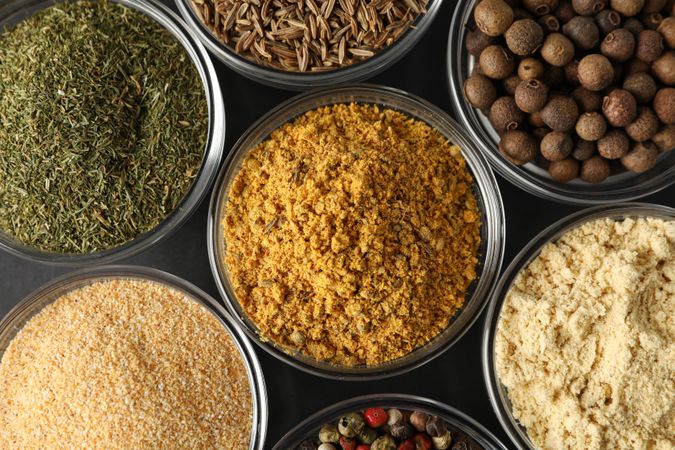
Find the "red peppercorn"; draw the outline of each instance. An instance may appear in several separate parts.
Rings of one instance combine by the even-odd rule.
[[[366,444],[360,444],[356,446],[356,450],[370,450],[370,445]]]
[[[382,426],[387,422],[388,418],[387,414],[385,410],[381,408],[367,408],[363,414],[363,418],[365,422],[369,427],[374,428],[378,428]]]
[[[339,443],[342,449],[343,450],[356,450],[356,440],[351,438],[347,438],[343,436],[342,435],[339,439]]]
[[[415,450],[430,450],[432,446],[431,440],[426,434],[422,433],[418,433],[412,437],[415,444]]]
[[[416,445],[412,438],[404,441],[399,444],[398,449],[399,450],[416,450]]]

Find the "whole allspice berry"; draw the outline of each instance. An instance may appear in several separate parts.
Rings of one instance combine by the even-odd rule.
[[[675,124],[675,88],[667,87],[659,90],[655,95],[653,103],[653,108],[661,122],[667,125]]]
[[[548,94],[548,87],[537,79],[521,81],[516,89],[514,99],[519,109],[527,113],[533,113],[541,110],[547,102]]]
[[[527,56],[533,54],[542,44],[544,38],[544,34],[542,29],[538,23],[530,19],[522,19],[514,22],[509,28],[504,35],[508,48],[515,54],[521,56]]]
[[[539,128],[543,128],[547,126],[545,124],[543,121],[539,112],[535,112],[530,114],[529,114],[527,118],[527,123],[533,127]]]
[[[581,139],[576,139],[574,148],[571,155],[575,159],[581,161],[588,159],[595,154],[596,150],[596,142],[588,141]]]
[[[596,141],[605,135],[607,128],[607,124],[603,115],[597,112],[588,112],[580,115],[575,127],[578,136],[582,139],[588,141]]]
[[[645,3],[645,0],[610,0],[610,7],[622,15],[626,17],[634,16],[638,14],[642,9]]]
[[[471,28],[467,33],[465,42],[465,46],[468,52],[472,55],[478,57],[484,49],[491,45],[499,44],[499,38],[497,37],[489,36],[477,28]]]
[[[497,90],[492,81],[483,75],[475,74],[465,80],[464,85],[464,93],[467,100],[472,106],[481,110],[488,110],[497,97]]]
[[[586,182],[595,184],[603,181],[610,175],[610,165],[607,160],[597,155],[595,155],[581,163],[580,178]]]
[[[504,91],[506,95],[513,96],[515,95],[516,88],[517,88],[521,81],[517,74],[513,74],[502,81],[503,92]]]
[[[560,31],[561,27],[560,23],[558,18],[553,15],[548,14],[538,18],[537,22],[541,27],[543,31],[547,34]]]
[[[628,75],[623,81],[623,88],[632,94],[638,103],[644,104],[651,101],[656,93],[657,89],[656,83],[652,77],[648,74],[643,72],[639,72]]]
[[[668,3],[668,0],[647,0],[644,5],[642,9],[642,13],[655,13],[660,11],[664,9]]]
[[[633,140],[637,142],[641,142],[649,140],[657,133],[660,123],[655,113],[649,108],[644,106],[639,108],[637,117],[628,125],[625,128],[627,135]]]
[[[488,119],[498,133],[519,128],[525,119],[525,115],[517,106],[513,97],[507,96],[503,96],[494,101],[488,113]]]
[[[533,79],[540,78],[544,75],[545,71],[545,67],[543,63],[539,59],[530,57],[524,59],[519,63],[517,71],[518,77],[522,80],[528,80]]]
[[[621,158],[621,163],[625,168],[634,172],[641,173],[651,169],[655,164],[659,153],[657,147],[651,142],[640,142],[635,144],[629,152]]]
[[[591,91],[587,89],[582,86],[578,86],[571,92],[571,96],[575,101],[579,107],[582,112],[589,112],[600,111],[602,106],[602,96],[597,92]]]
[[[660,152],[669,151],[675,149],[675,125],[666,125],[653,136],[652,141],[658,148]]]
[[[596,15],[595,18],[596,23],[600,30],[605,35],[618,28],[621,26],[621,17],[616,11],[609,9],[605,9]]]
[[[599,91],[608,87],[612,82],[614,78],[614,69],[608,58],[603,55],[597,54],[590,54],[581,59],[578,69],[578,77],[582,86],[592,91]]]
[[[674,49],[675,47],[675,17],[670,16],[663,19],[657,30],[663,37],[666,44],[669,48]]]
[[[598,154],[604,158],[609,160],[618,159],[627,153],[630,147],[630,142],[628,137],[624,130],[620,129],[612,129],[605,134],[602,138],[597,141],[597,148]]]
[[[566,132],[573,129],[577,121],[579,114],[578,106],[574,100],[569,96],[555,95],[550,97],[547,103],[542,109],[540,113],[542,119],[548,127],[555,131],[562,131]]]
[[[572,5],[577,14],[584,16],[589,16],[594,15],[605,9],[606,5],[606,0],[572,0]]]
[[[559,161],[568,157],[572,152],[574,145],[573,141],[570,135],[566,133],[558,131],[552,131],[544,136],[540,144],[540,150],[543,157],[550,161]]]
[[[593,48],[598,44],[600,37],[599,30],[592,17],[576,16],[564,25],[562,28],[563,33],[572,40],[577,47],[583,50],[589,50]]]
[[[572,86],[576,86],[579,85],[578,73],[578,69],[579,61],[573,60],[563,67],[566,81]]]
[[[520,130],[512,130],[502,134],[499,144],[499,151],[510,159],[513,162],[518,165],[525,164],[535,159],[539,148],[536,139],[528,133]]]
[[[479,58],[479,64],[484,75],[485,75],[493,79],[504,79],[511,75],[515,69],[516,62],[510,51],[500,45],[491,45],[484,49]]]
[[[574,179],[578,176],[580,168],[580,163],[575,159],[571,158],[567,158],[559,161],[554,161],[549,164],[548,171],[552,179],[561,183],[566,183]]]
[[[629,60],[633,56],[635,49],[635,36],[627,30],[623,28],[619,28],[609,33],[603,40],[600,47],[601,53],[614,62],[624,62]]]
[[[538,16],[542,16],[550,13],[556,9],[559,3],[559,0],[523,0],[523,5],[527,11]]]
[[[644,26],[637,18],[633,17],[627,17],[623,23],[623,27],[632,33],[636,39],[641,31],[644,30]]]
[[[546,37],[540,51],[542,57],[545,61],[554,66],[564,66],[573,59],[575,51],[574,49],[574,45],[571,40],[561,33],[553,33],[546,36]]]
[[[573,7],[571,0],[562,0],[557,7],[553,12],[555,16],[560,22],[565,23],[572,19],[573,17],[577,15]]]
[[[648,63],[651,63],[657,59],[662,53],[664,48],[662,35],[655,30],[642,30],[638,35],[636,44],[635,55],[638,59]]]
[[[637,102],[631,93],[623,89],[615,89],[606,96],[603,101],[602,111],[609,124],[615,127],[625,127],[633,121],[637,115]]]
[[[657,30],[664,18],[660,13],[644,13],[639,16],[639,18],[647,30],[648,29],[653,30]]]
[[[514,16],[513,9],[506,3],[502,0],[481,0],[474,9],[474,19],[477,26],[481,31],[489,36],[499,36],[505,33],[513,22]]]
[[[675,51],[669,50],[664,53],[652,63],[651,69],[653,74],[663,83],[667,85],[675,85]]]
[[[634,58],[630,60],[624,64],[624,71],[626,76],[633,74],[642,72],[647,73],[650,71],[651,65],[634,57]]]

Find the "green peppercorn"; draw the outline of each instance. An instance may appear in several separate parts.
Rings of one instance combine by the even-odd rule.
[[[331,443],[335,444],[339,443],[339,439],[340,435],[337,429],[334,425],[328,424],[322,427],[319,433],[319,438],[322,443]]]
[[[378,438],[378,433],[373,429],[368,427],[364,427],[357,435],[359,441],[364,444],[371,444]]]
[[[338,429],[339,433],[348,438],[352,438],[359,434],[363,430],[365,423],[362,418],[360,414],[355,413],[351,413],[341,417],[338,423]]]
[[[385,435],[376,439],[371,445],[370,450],[396,450],[397,447],[394,438],[390,435]]]

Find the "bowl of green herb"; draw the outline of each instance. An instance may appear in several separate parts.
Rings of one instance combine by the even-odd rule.
[[[225,110],[216,72],[203,45],[193,38],[181,19],[167,8],[153,0],[101,0],[89,1],[11,0],[0,6],[0,247],[19,256],[47,263],[76,265],[108,262],[135,254],[151,246],[182,225],[189,218],[209,190],[222,157],[225,135]]]

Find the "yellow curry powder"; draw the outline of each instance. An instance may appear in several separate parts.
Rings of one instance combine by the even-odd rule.
[[[396,111],[368,105],[340,104],[311,111],[273,132],[269,138],[250,152],[230,187],[223,222],[226,251],[225,261],[237,298],[247,315],[259,328],[262,336],[289,351],[298,351],[315,359],[346,366],[375,365],[404,356],[439,335],[462,306],[469,286],[476,277],[477,253],[480,240],[480,216],[471,187],[473,180],[459,149],[427,124]]]

